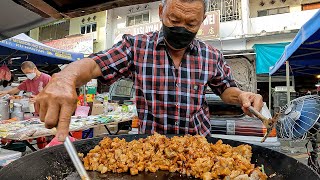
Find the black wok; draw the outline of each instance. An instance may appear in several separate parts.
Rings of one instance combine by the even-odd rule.
[[[0,180],[20,180],[27,179],[25,180],[58,179],[78,179],[75,169],[65,149],[62,145],[60,145],[39,151],[23,157],[11,163],[2,169],[0,171]],[[315,180],[320,179],[319,175],[307,166],[294,159],[283,154],[260,146],[252,145],[253,156],[252,159],[252,163],[261,166],[262,163],[267,174],[267,175],[276,174],[271,179],[302,180]],[[136,179],[138,180],[170,179],[176,180],[188,178],[177,173],[171,173],[164,171],[159,171],[155,173],[143,173],[136,176],[132,176],[128,173],[118,174],[109,173],[102,175],[97,172],[88,172],[92,179]],[[93,139],[89,139],[78,141],[74,143],[77,151],[85,154],[96,145],[97,145],[102,138],[95,138]],[[145,135],[123,135],[121,136],[110,136],[111,138],[116,137],[124,138],[128,141],[135,139],[148,137]],[[230,140],[223,140],[223,142],[232,146],[237,146],[244,143]],[[219,139],[209,137],[207,141],[214,143]]]

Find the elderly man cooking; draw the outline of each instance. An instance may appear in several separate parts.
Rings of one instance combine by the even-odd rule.
[[[205,100],[205,93],[208,86],[227,103],[241,105],[245,113],[250,114],[247,108],[251,105],[259,111],[262,107],[262,99],[260,95],[238,89],[231,74],[230,68],[225,62],[222,54],[215,48],[195,38],[198,30],[206,17],[205,12],[209,0],[164,0],[159,6],[159,15],[163,25],[162,29],[158,32],[154,32],[134,36],[124,35],[123,40],[114,45],[111,49],[92,55],[88,58],[72,63],[59,73],[54,75],[47,87],[38,95],[37,101],[40,106],[40,117],[49,129],[57,126],[57,136],[60,141],[64,140],[68,133],[70,118],[76,107],[77,95],[75,89],[96,77],[102,76],[107,84],[111,84],[121,77],[133,76],[136,93],[136,104],[140,125],[140,133],[151,134],[155,132],[163,134],[199,134],[205,136],[210,134],[210,127],[208,106]]]

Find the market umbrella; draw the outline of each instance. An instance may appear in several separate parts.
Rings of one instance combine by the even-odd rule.
[[[82,59],[85,56],[81,53],[78,53],[65,51],[50,47],[35,40],[31,38],[25,34],[20,34],[14,37],[1,41],[0,42],[0,56],[2,60],[0,62],[8,61],[8,62],[12,61],[13,65],[19,66],[23,61],[28,60],[32,61],[39,66],[43,65],[56,64],[67,64],[76,60]]]
[[[294,76],[313,75],[320,73],[320,13],[319,9],[316,14],[302,26],[292,42],[288,45],[286,47],[283,53],[280,58],[270,70],[269,73],[270,76],[275,74],[280,75],[286,75],[287,87],[287,102],[290,103],[290,82],[289,78],[290,70]],[[271,86],[269,81],[269,95],[270,93],[270,86]]]
[[[320,72],[320,10],[318,10],[316,14],[308,21],[303,25],[297,34],[292,42],[288,45],[286,47],[282,55],[272,68],[269,73],[270,75],[277,74],[283,75],[286,74],[284,65],[286,61],[288,61],[293,74],[296,76],[302,75],[319,74]]]

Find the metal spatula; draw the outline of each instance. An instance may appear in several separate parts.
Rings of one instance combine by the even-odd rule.
[[[68,136],[67,136],[64,142],[64,145],[74,165],[82,180],[90,180],[90,179],[81,161],[78,156],[77,152],[73,144],[70,140]]]
[[[279,118],[280,114],[278,113],[275,114],[275,116],[269,119],[265,117],[256,110],[251,106],[248,108],[251,113],[255,115],[258,119],[260,119],[267,129],[267,131],[264,136],[262,140],[260,141],[263,143],[269,135],[275,126]]]

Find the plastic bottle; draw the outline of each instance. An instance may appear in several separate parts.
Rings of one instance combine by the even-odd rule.
[[[107,115],[108,113],[108,109],[109,111],[108,107],[109,109],[108,104],[108,96],[105,96],[104,99],[103,103],[104,111],[104,115]]]
[[[29,102],[29,111],[30,113],[34,113],[35,111],[35,107],[33,102]]]
[[[20,121],[24,120],[24,114],[22,110],[22,105],[18,103],[14,103],[14,109],[12,113],[11,114],[11,118],[15,118],[14,117],[18,119]]]

